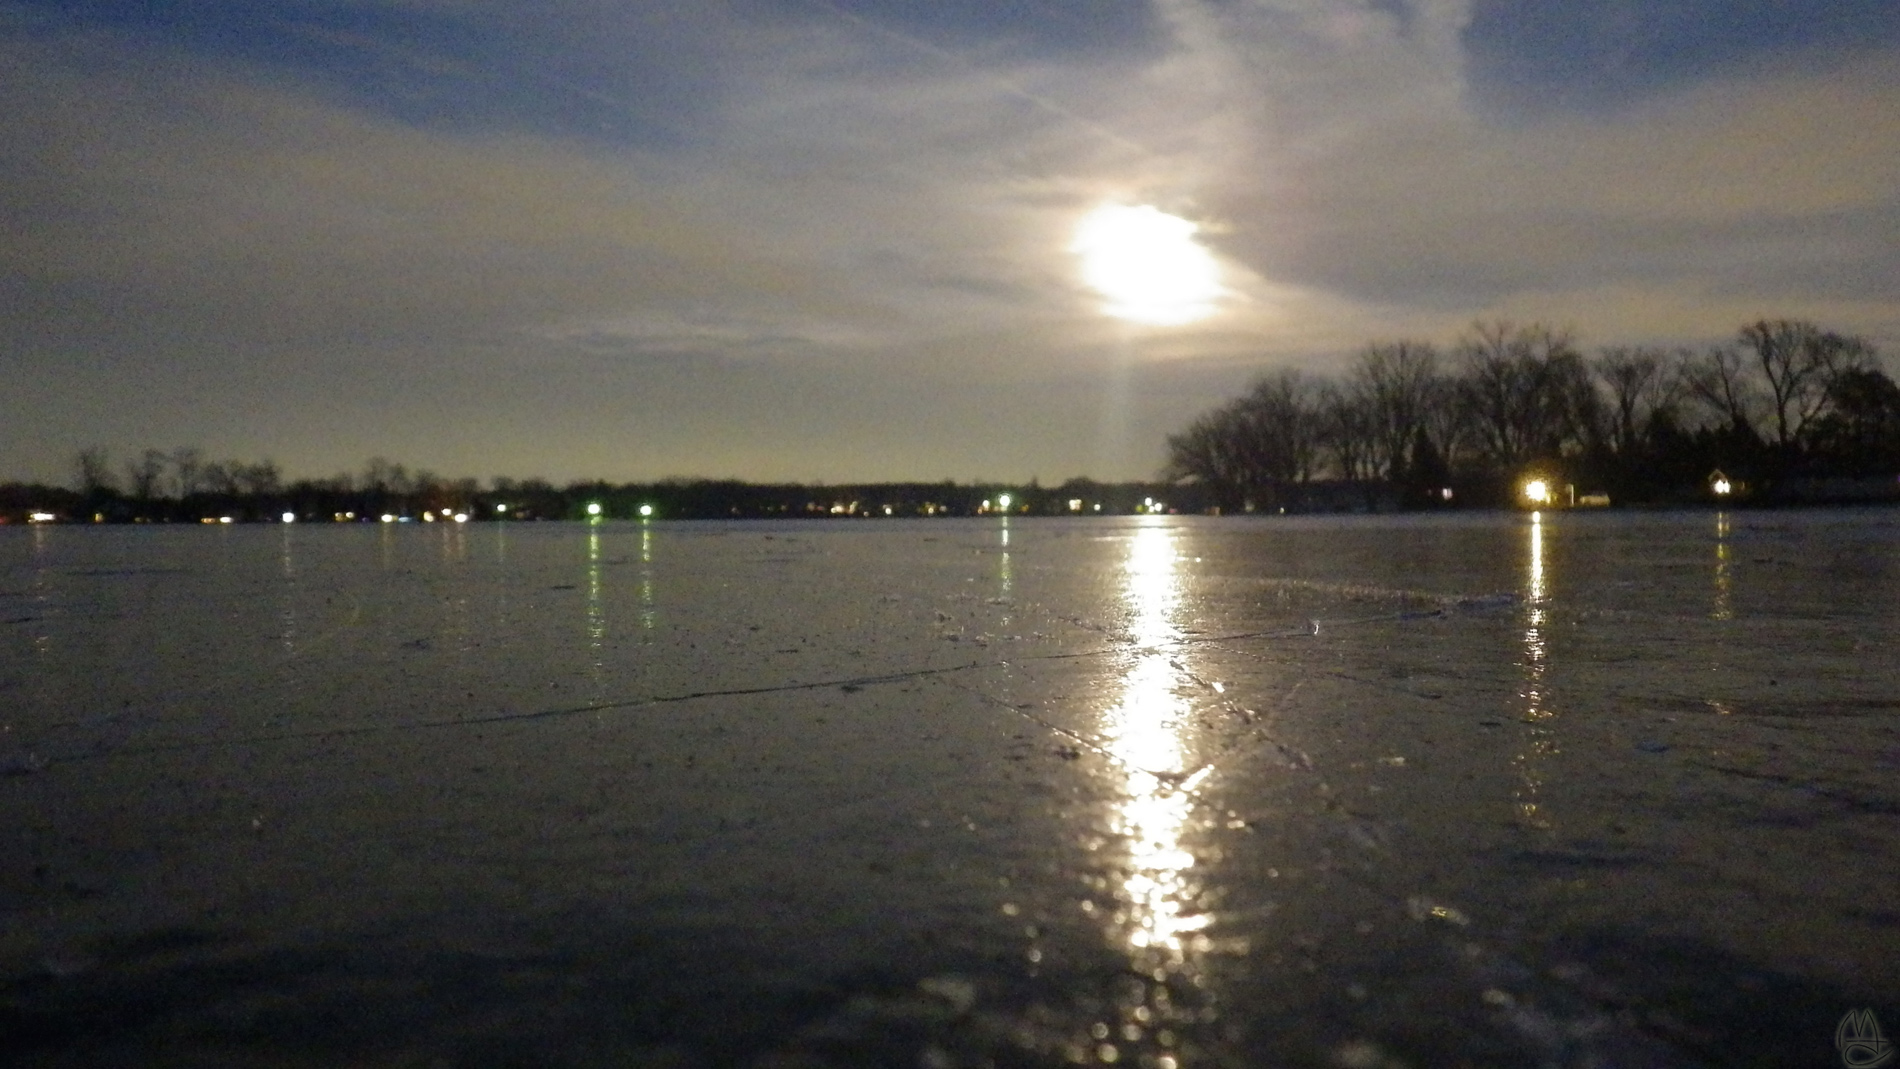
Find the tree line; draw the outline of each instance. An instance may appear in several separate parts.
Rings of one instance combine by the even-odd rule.
[[[1157,483],[1100,483],[1077,477],[1054,487],[989,483],[920,482],[835,485],[757,484],[737,480],[669,479],[646,484],[585,480],[558,485],[541,478],[451,478],[376,456],[359,470],[322,478],[287,479],[274,461],[212,461],[199,448],[148,449],[117,463],[108,449],[91,446],[75,454],[71,487],[0,483],[0,522],[27,522],[36,513],[65,521],[123,523],[199,523],[230,518],[231,522],[281,522],[286,513],[299,521],[454,520],[457,516],[473,521],[669,518],[828,518],[917,516],[1125,514],[1153,511],[1202,511],[1210,504],[1196,489]]]
[[[1200,416],[1168,440],[1168,479],[1200,487],[1225,511],[1269,510],[1310,503],[1315,482],[1342,481],[1362,487],[1367,499],[1405,506],[1508,504],[1520,479],[1531,472],[1622,503],[1680,503],[1704,497],[1719,470],[1736,489],[1761,501],[1794,500],[1820,486],[1851,497],[1853,482],[1900,474],[1900,392],[1871,343],[1800,320],[1762,320],[1742,327],[1731,341],[1699,350],[1617,346],[1585,353],[1571,332],[1539,323],[1477,322],[1447,349],[1414,339],[1374,343],[1357,352],[1343,374],[1328,378],[1285,369],[1262,376],[1246,394]]]

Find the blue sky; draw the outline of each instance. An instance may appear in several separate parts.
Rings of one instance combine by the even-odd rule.
[[[1900,6],[1884,0],[1825,0],[1816,3],[1773,0],[1605,0],[1579,3],[1566,0],[1514,0],[1475,3],[1465,38],[1477,87],[1500,102],[1535,111],[1557,108],[1613,109],[1695,82],[1842,53],[1890,49],[1900,42]]]
[[[575,0],[529,5],[452,0],[363,3],[15,3],[0,13],[0,365],[10,385],[0,400],[0,476],[64,480],[77,448],[200,445],[216,456],[273,457],[295,474],[328,475],[379,453],[447,473],[631,479],[684,475],[804,480],[1145,477],[1161,465],[1163,436],[1271,367],[1335,368],[1365,342],[1404,336],[1447,343],[1477,317],[1540,319],[1576,327],[1586,344],[1705,344],[1755,316],[1801,315],[1900,348],[1900,9],[1888,1],[1094,0],[723,0],[693,5]],[[1068,247],[1079,219],[1106,201],[1153,204],[1197,222],[1228,287],[1216,316],[1188,325],[1141,327],[1103,316]]]

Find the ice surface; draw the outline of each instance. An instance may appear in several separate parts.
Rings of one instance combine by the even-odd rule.
[[[1900,512],[1797,513],[662,524],[9,529],[0,531],[0,1047],[18,1065],[169,1064],[564,1065],[1563,1065],[1832,1064],[1835,1022],[1864,1006],[1900,1028],[1900,685]]]

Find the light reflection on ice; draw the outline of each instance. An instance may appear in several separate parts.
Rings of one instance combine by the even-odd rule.
[[[38,670],[33,673],[34,683],[32,696],[35,704],[44,705],[51,702],[53,673],[47,670],[53,650],[53,641],[50,631],[54,608],[55,592],[52,581],[54,577],[49,543],[51,538],[45,526],[35,525],[31,528],[34,566],[31,587],[34,610],[30,622],[34,623],[31,641],[32,658]]]
[[[451,564],[465,563],[468,557],[467,536],[464,521],[445,525],[441,530],[440,537],[442,541],[444,561]]]
[[[591,523],[588,532],[588,580],[586,604],[586,631],[591,663],[591,671],[596,683],[600,682],[604,668],[603,644],[606,624],[601,596],[600,530],[597,523]]]
[[[383,571],[390,571],[394,569],[394,525],[386,519],[379,527],[379,564]]]
[[[1120,1006],[1118,1020],[1098,1023],[1096,1035],[1156,1051],[1150,1064],[1175,1064],[1166,1025],[1175,1015],[1167,984],[1172,980],[1199,984],[1199,959],[1213,946],[1205,930],[1210,918],[1196,907],[1202,891],[1194,877],[1195,857],[1182,842],[1193,816],[1194,797],[1182,787],[1182,777],[1192,772],[1180,728],[1191,710],[1180,694],[1188,670],[1182,666],[1177,619],[1181,597],[1175,531],[1158,523],[1137,529],[1126,564],[1124,595],[1134,647],[1118,704],[1106,714],[1103,731],[1106,747],[1127,771],[1124,799],[1110,820],[1124,847],[1116,903],[1108,933],[1128,953],[1134,971],[1153,981],[1143,998]]]
[[[1000,519],[999,589],[998,597],[1007,603],[1012,594],[1013,579],[1010,547],[1010,519],[1007,514]],[[1001,622],[1006,624],[1010,621],[1006,614]]]
[[[295,564],[292,524],[286,523],[282,528],[279,562],[283,580],[279,590],[281,596],[279,613],[280,631],[280,643],[286,656],[295,657],[298,652],[298,632],[296,607],[298,600],[297,570]]]
[[[1532,512],[1528,534],[1527,567],[1522,667],[1524,678],[1520,694],[1524,701],[1524,721],[1533,725],[1545,724],[1556,715],[1549,705],[1545,679],[1548,672],[1546,630],[1549,596],[1542,512]],[[1548,828],[1551,823],[1541,798],[1543,760],[1556,752],[1556,743],[1547,727],[1533,726],[1527,735],[1529,745],[1513,759],[1519,781],[1515,792],[1518,820],[1529,827]]]
[[[475,639],[471,629],[471,608],[469,596],[464,593],[446,598],[447,613],[443,626],[444,643],[448,648],[465,652],[473,648]],[[465,565],[469,558],[468,535],[465,521],[442,525],[439,536],[443,544],[443,558],[446,565]]]
[[[1544,535],[1541,513],[1533,512],[1529,532],[1527,592],[1525,600],[1526,624],[1524,635],[1524,654],[1525,684],[1521,692],[1526,702],[1525,719],[1535,721],[1546,719],[1550,714],[1546,707],[1544,688],[1547,652],[1544,634],[1548,598],[1544,554]]]
[[[1733,620],[1731,597],[1732,582],[1729,543],[1730,523],[1728,514],[1723,510],[1716,513],[1716,561],[1714,573],[1714,598],[1710,615],[1713,620]]]
[[[643,630],[651,630],[655,627],[657,614],[655,604],[655,596],[653,564],[653,539],[650,520],[642,519],[640,550],[641,560],[641,604],[640,621]]]

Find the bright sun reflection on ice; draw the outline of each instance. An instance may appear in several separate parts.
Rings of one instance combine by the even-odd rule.
[[[1123,886],[1126,913],[1120,933],[1132,949],[1161,955],[1148,965],[1169,971],[1180,966],[1184,952],[1203,948],[1206,916],[1192,911],[1195,890],[1190,874],[1196,859],[1180,842],[1190,820],[1194,798],[1176,785],[1189,770],[1178,724],[1190,713],[1179,693],[1180,671],[1168,646],[1181,636],[1174,622],[1180,598],[1173,531],[1156,525],[1137,531],[1127,564],[1126,599],[1131,612],[1130,629],[1137,648],[1124,682],[1121,704],[1110,713],[1108,749],[1130,769],[1128,793],[1115,822],[1128,844],[1127,874]]]
[[[1082,278],[1106,299],[1104,311],[1118,318],[1153,325],[1180,325],[1210,316],[1222,291],[1218,265],[1210,251],[1195,240],[1198,225],[1150,206],[1131,206],[1107,204],[1086,215],[1078,228],[1070,250],[1082,258]]]
[[[1100,887],[1113,898],[1104,933],[1126,956],[1130,973],[1141,978],[1139,992],[1127,990],[1090,1025],[1093,1061],[1177,1069],[1181,1064],[1178,1028],[1201,1026],[1213,1019],[1214,1006],[1202,1002],[1203,964],[1217,949],[1244,949],[1238,941],[1219,948],[1210,930],[1215,917],[1206,909],[1208,892],[1189,837],[1199,818],[1196,785],[1206,776],[1184,727],[1192,714],[1190,653],[1182,647],[1183,588],[1177,532],[1158,517],[1144,517],[1130,542],[1122,581],[1130,643],[1118,702],[1103,714],[1099,738],[1126,778],[1107,820],[1117,846]],[[1094,900],[1083,901],[1084,911],[1097,916]]]

